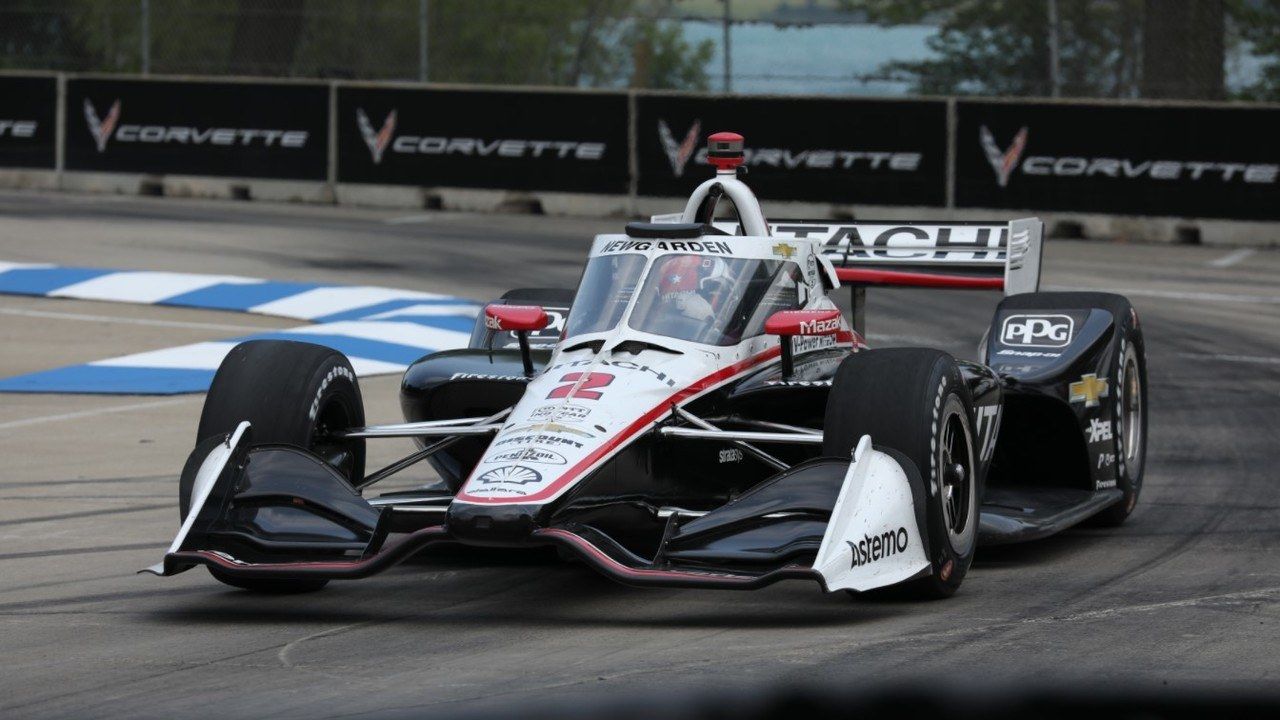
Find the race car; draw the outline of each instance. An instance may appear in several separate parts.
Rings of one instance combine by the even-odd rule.
[[[257,340],[236,346],[216,373],[202,412],[195,446],[179,479],[180,530],[154,573],[169,576],[202,564],[221,582],[255,591],[317,590],[331,580],[369,576],[432,546],[484,546],[519,553],[546,546],[629,585],[752,589],[786,579],[814,580],[827,592],[887,589],[917,597],[947,597],[959,588],[979,547],[1038,539],[1086,520],[1116,527],[1132,512],[1141,489],[1147,428],[1144,342],[1137,314],[1126,298],[1104,293],[1038,292],[1044,226],[1035,218],[989,223],[768,221],[741,175],[743,137],[721,132],[709,137],[706,155],[716,174],[696,188],[682,211],[594,238],[578,289],[515,289],[483,309],[469,347],[428,354],[406,369],[400,395],[405,423],[367,426],[357,377],[347,357],[322,345]],[[864,337],[865,292],[873,286],[1002,290],[1004,294],[973,362],[927,348],[868,349]],[[418,450],[385,468],[365,472],[366,440],[412,437]],[[438,479],[415,489],[365,497],[373,485],[424,460]],[[841,287],[850,287],[851,312],[844,314],[834,298]]]

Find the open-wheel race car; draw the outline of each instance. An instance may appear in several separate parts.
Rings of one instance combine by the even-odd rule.
[[[909,595],[941,598],[957,591],[979,546],[1037,539],[1085,520],[1116,526],[1131,513],[1141,488],[1146,430],[1145,362],[1139,317],[1125,297],[1101,293],[1038,292],[1043,226],[1037,219],[982,223],[768,221],[738,172],[745,153],[740,135],[711,135],[707,156],[718,172],[694,191],[683,211],[595,238],[578,289],[516,289],[484,309],[468,347],[424,356],[405,371],[400,395],[405,423],[367,426],[357,379],[347,358],[330,348],[296,342],[254,341],[237,346],[221,364],[205,402],[197,442],[180,478],[181,529],[155,573],[169,576],[201,564],[223,583],[257,590],[298,591],[383,570],[432,545],[456,544],[521,549],[550,545],[617,581],[633,585],[750,589],[787,579],[814,579],[827,591],[900,587]],[[933,349],[868,349],[862,335],[866,287],[899,286],[1004,290],[976,362]],[[370,486],[423,460],[434,466],[437,482],[366,499]],[[418,451],[366,475],[366,440],[413,437]],[[851,287],[852,313],[844,315],[832,297],[839,287]],[[737,220],[715,219],[731,203]]]

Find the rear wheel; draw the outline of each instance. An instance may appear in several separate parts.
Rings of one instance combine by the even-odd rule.
[[[858,352],[845,359],[837,371],[829,397],[824,428],[824,455],[847,457],[862,435],[870,435],[875,445],[896,450],[914,463],[924,486],[927,547],[925,552],[932,565],[931,575],[903,586],[910,596],[939,599],[955,594],[972,562],[977,544],[977,528],[982,491],[971,423],[972,401],[953,357],[938,350],[902,348]]]
[[[333,439],[330,432],[365,425],[362,400],[355,373],[346,357],[334,349],[314,344],[288,341],[249,341],[236,346],[222,362],[206,398],[197,435],[197,448],[180,478],[179,497],[182,519],[188,514],[196,470],[215,442],[234,430],[244,419],[250,421],[255,444],[280,443],[305,448],[339,470],[355,486],[364,475],[365,451],[363,439]],[[262,592],[302,592],[322,588],[328,580],[238,580],[210,567],[211,575],[229,585]]]

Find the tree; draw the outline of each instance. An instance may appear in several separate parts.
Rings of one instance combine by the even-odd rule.
[[[1233,20],[1233,25],[1241,38],[1251,44],[1251,55],[1268,58],[1272,60],[1261,68],[1259,80],[1238,92],[1241,99],[1268,101],[1280,101],[1280,0],[1230,0],[1229,13]]]

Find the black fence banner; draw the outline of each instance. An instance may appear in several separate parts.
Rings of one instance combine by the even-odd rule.
[[[1169,216],[1280,219],[1280,109],[1086,104],[959,101],[957,111],[956,206]]]
[[[56,160],[56,117],[57,81],[55,77],[13,76],[0,76],[0,97],[4,98],[0,114],[0,167],[54,169]]]
[[[747,182],[760,197],[769,199],[870,204],[939,206],[945,204],[947,108],[944,101],[894,101],[839,99],[714,97],[676,94],[641,94],[637,99],[638,193],[644,195],[683,197],[699,182],[713,175],[705,157],[706,136],[725,129],[745,135]]]
[[[338,180],[344,182],[623,194],[628,191],[627,95],[620,93],[385,88],[368,86],[338,87]]]
[[[113,79],[69,79],[66,87],[66,168],[70,170],[251,177],[324,181],[327,176],[328,86],[321,84],[157,81]]]

